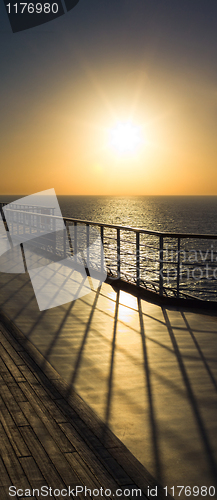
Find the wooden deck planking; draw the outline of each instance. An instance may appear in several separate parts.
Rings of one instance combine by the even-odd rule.
[[[1,446],[0,473],[1,477],[0,486],[1,500],[9,500],[8,487],[13,484],[24,490],[30,488],[39,488],[43,485],[59,489],[81,485],[91,489],[98,488],[111,489],[112,493],[118,488],[141,488],[143,492],[142,499],[146,498],[147,485],[158,484],[146,470],[131,454],[119,440],[99,419],[76,393],[68,394],[66,384],[48,362],[44,363],[43,357],[31,343],[25,339],[21,332],[12,327],[10,332],[6,321],[7,327],[0,324],[0,385],[1,389],[0,406],[0,432]],[[83,493],[78,497],[86,498]],[[161,499],[161,491],[157,497]],[[43,370],[38,366],[43,364]]]

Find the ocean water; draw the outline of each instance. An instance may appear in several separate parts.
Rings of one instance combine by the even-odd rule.
[[[121,197],[113,196],[58,196],[59,203],[64,216],[78,218],[85,220],[129,226],[158,231],[167,231],[196,233],[217,234],[217,196],[148,196]]]
[[[68,196],[59,195],[58,199],[63,216],[98,222],[130,226],[146,229],[160,231],[167,231],[184,233],[217,234],[217,196],[110,196]],[[20,195],[0,195],[0,201],[9,203],[23,197]]]

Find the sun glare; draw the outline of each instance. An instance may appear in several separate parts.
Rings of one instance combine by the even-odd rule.
[[[123,154],[135,152],[142,141],[140,127],[128,122],[126,123],[118,123],[115,128],[110,130],[110,146],[118,152],[118,153]]]

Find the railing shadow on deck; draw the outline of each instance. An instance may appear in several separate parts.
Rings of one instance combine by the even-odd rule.
[[[214,454],[211,443],[206,430],[200,409],[198,404],[197,399],[194,393],[191,382],[184,364],[183,356],[179,348],[176,337],[173,330],[172,326],[169,320],[168,314],[165,308],[161,308],[163,313],[170,338],[174,349],[174,353],[177,359],[177,362],[180,370],[184,385],[186,389],[187,396],[193,412],[196,424],[198,428],[199,434],[205,450],[207,459],[209,463],[214,479],[216,480],[217,476],[217,466]],[[183,313],[181,313],[185,320],[188,331],[192,338],[192,331]],[[197,341],[197,350],[200,344]],[[203,361],[205,360],[205,356],[203,354]],[[208,365],[206,361],[206,369]],[[216,387],[216,381],[215,383],[215,389]],[[201,354],[201,348],[200,351]]]
[[[168,379],[166,371],[160,373],[156,366],[150,362],[151,346],[155,346],[172,355],[175,360],[182,379],[181,396],[185,391],[188,405],[191,409],[201,444],[214,481],[217,476],[217,468],[212,446],[207,430],[207,424],[191,384],[191,377],[186,369],[185,364],[189,359],[189,354],[181,352],[177,339],[178,329],[174,329],[169,318],[168,309],[162,307],[162,320],[149,313],[144,313],[142,306],[143,300],[137,297],[137,307],[132,309],[133,313],[137,319],[139,326],[139,331],[123,319],[119,319],[120,295],[121,291],[113,292],[114,298],[109,297],[114,307],[114,314],[112,315],[113,329],[110,339],[103,337],[103,333],[99,330],[93,329],[97,339],[103,339],[111,353],[109,357],[104,408],[104,422],[103,433],[106,438],[106,430],[110,425],[112,417],[112,412],[114,381],[115,359],[118,352],[122,352],[129,361],[136,364],[135,354],[123,346],[117,346],[118,332],[118,326],[127,327],[132,335],[140,335],[143,363],[144,405],[147,394],[149,419],[152,441],[152,449],[155,465],[155,477],[160,482],[162,478],[164,465],[162,460],[159,436],[159,427],[160,417],[156,409],[153,376],[157,377],[170,389],[178,394],[180,390],[173,380]],[[83,358],[90,331],[93,327],[94,317],[95,312],[103,311],[98,306],[98,300],[104,293],[101,286],[95,293],[92,305],[83,298],[79,299],[80,306],[84,308],[88,306],[88,320],[82,325],[83,329],[79,339],[79,346],[73,343],[73,334],[71,340],[71,348],[74,352],[74,359],[71,365],[68,381],[66,397],[69,397],[76,387],[76,382],[83,368]],[[209,363],[217,360],[214,351],[211,357],[204,353],[197,336],[197,331],[190,325],[187,314],[182,310],[176,312],[183,321],[183,328],[193,342],[195,349],[190,357],[194,361],[200,360],[209,378],[214,396],[217,391],[217,382]],[[41,368],[46,364],[46,360],[50,361],[66,325],[71,321],[73,327],[73,310],[75,301],[63,307],[58,306],[58,324],[53,330],[50,340],[43,354],[44,359]],[[28,328],[26,324],[25,337],[34,343],[34,331],[41,326],[42,336],[45,325],[49,328],[49,318],[52,314],[52,310],[34,313],[33,323]],[[13,319],[18,325],[22,325],[22,320],[30,309],[34,297],[26,294],[26,298],[13,315]],[[146,326],[147,321],[151,321],[159,327],[166,329],[170,343],[164,341],[159,334],[156,338],[148,334]],[[2,309],[9,305],[11,300],[16,302],[16,297],[27,285],[26,281],[21,281],[13,291],[10,297],[6,297],[1,305]],[[132,403],[126,387],[123,387],[123,396],[130,404]],[[217,331],[213,330],[211,334],[216,336]],[[8,282],[12,283],[13,279],[11,277]],[[108,314],[105,309],[102,314]],[[179,440],[178,435],[173,438]],[[40,345],[35,346],[40,350]],[[14,280],[19,280],[18,276]]]

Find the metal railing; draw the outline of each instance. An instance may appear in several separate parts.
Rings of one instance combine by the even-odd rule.
[[[101,223],[76,219],[64,218],[66,226],[75,225],[83,225],[87,229],[92,226],[99,228],[102,240],[108,276],[113,280],[120,279],[156,293],[162,296],[172,297],[195,298],[205,300],[217,300],[217,235],[207,235],[161,232],[125,226]]]
[[[161,296],[180,298],[189,298],[217,301],[217,235],[205,234],[185,234],[154,231],[138,228],[89,221],[63,217],[67,231],[69,242],[70,252],[75,255],[83,250],[85,244],[86,253],[83,257],[88,268],[90,227],[98,228],[103,246],[104,254],[101,259],[103,267],[105,258],[107,273],[111,281],[120,280],[134,284],[138,287],[152,291]],[[55,221],[60,218],[55,216],[53,212],[46,214],[41,209],[37,212],[30,207],[21,210],[21,205],[11,212],[11,226],[15,232],[26,231],[30,230],[30,218],[34,217],[35,236],[44,232],[46,219],[55,232]],[[49,249],[52,253],[55,243],[55,251],[61,253],[65,255],[66,249],[61,246],[60,238],[56,237]],[[72,242],[70,236],[70,229],[73,225],[74,235]],[[77,229],[79,225],[79,238],[77,238]],[[16,217],[16,209],[21,214]],[[4,204],[0,203],[1,212]]]

